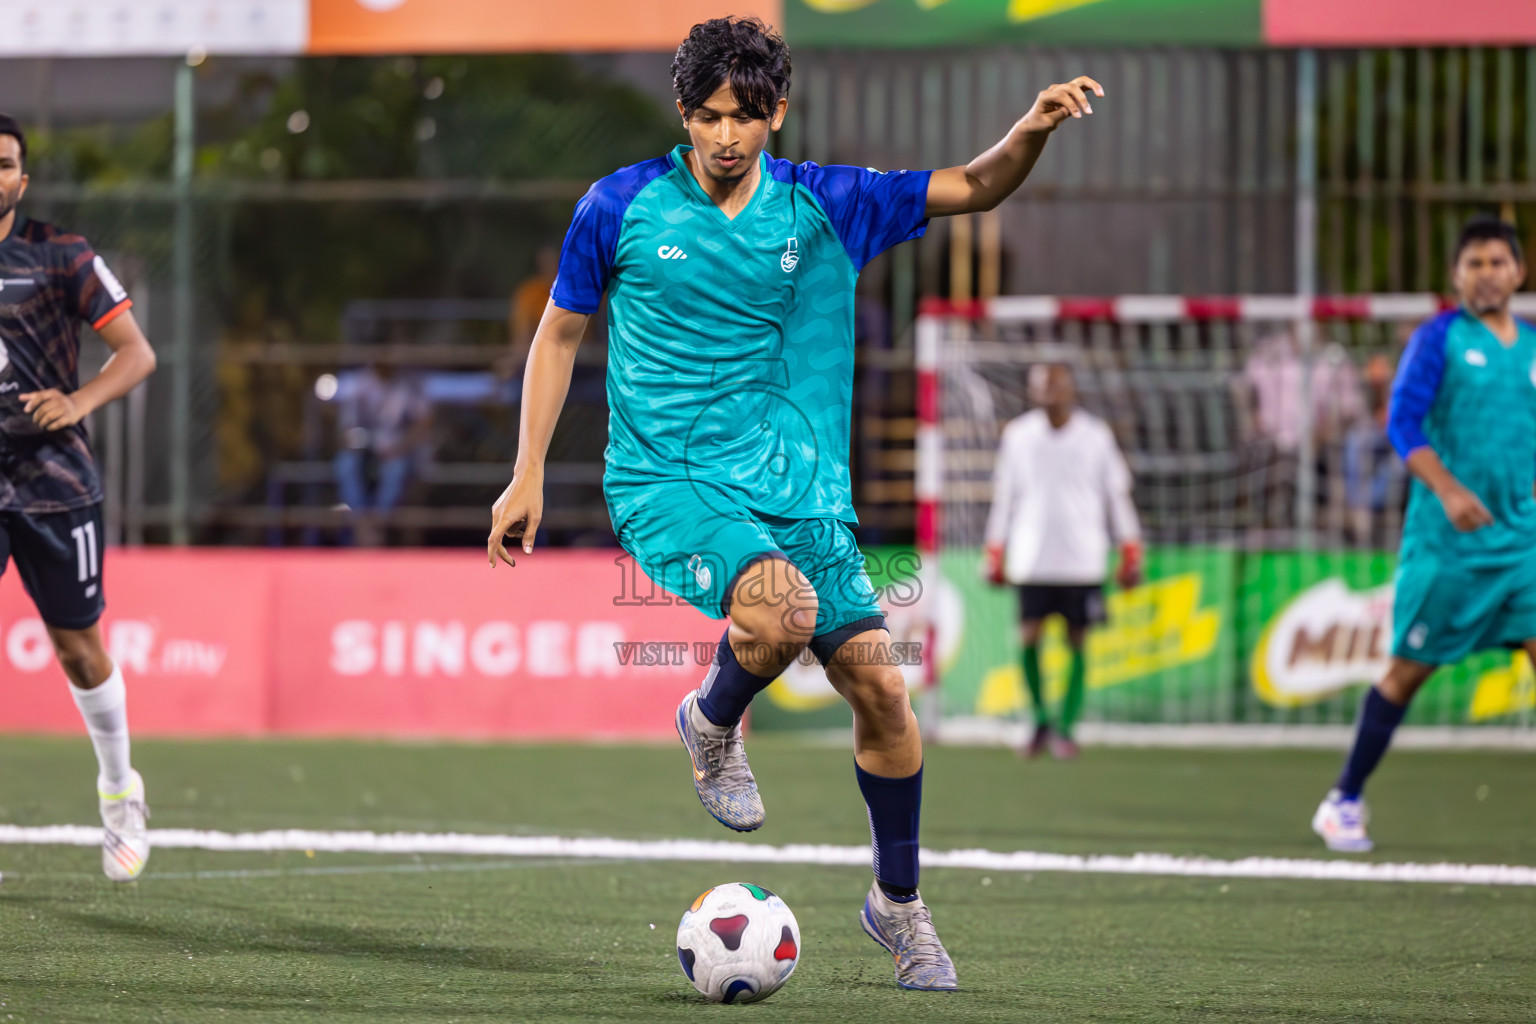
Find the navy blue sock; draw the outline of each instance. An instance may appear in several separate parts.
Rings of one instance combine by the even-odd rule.
[[[765,677],[752,674],[739,664],[729,643],[729,627],[719,643],[709,672],[700,688],[699,707],[706,718],[716,725],[730,727],[739,722],[754,696],[773,682],[774,677]]]
[[[1375,769],[1389,746],[1392,735],[1404,716],[1407,708],[1388,701],[1373,685],[1367,693],[1361,705],[1354,742],[1336,785],[1345,799],[1358,799],[1366,780]]]
[[[886,895],[899,903],[916,899],[919,873],[919,825],[922,785],[922,768],[911,776],[900,778],[883,777],[865,771],[855,764],[857,780],[868,809],[872,837],[873,867],[877,882]]]

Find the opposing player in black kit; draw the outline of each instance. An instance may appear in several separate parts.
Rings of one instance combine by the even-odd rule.
[[[89,413],[132,389],[155,369],[155,355],[129,310],[131,303],[118,281],[82,237],[21,216],[16,208],[27,187],[25,134],[14,119],[0,114],[0,574],[11,560],[44,621],[99,760],[97,784],[104,827],[103,870],[114,881],[131,881],[142,872],[149,854],[144,782],[130,764],[123,674],[106,652],[97,623],[103,611],[101,521],[102,490],[82,421]],[[94,327],[114,353],[97,376],[81,387],[78,378],[79,332],[82,321]]]

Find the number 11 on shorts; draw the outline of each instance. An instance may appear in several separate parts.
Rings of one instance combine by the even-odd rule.
[[[84,583],[98,575],[98,558],[97,541],[93,522],[88,522],[72,529],[71,534],[75,540],[77,551],[78,581]]]

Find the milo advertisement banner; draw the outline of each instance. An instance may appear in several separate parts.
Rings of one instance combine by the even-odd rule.
[[[1377,552],[1249,552],[1213,547],[1160,547],[1147,551],[1145,583],[1129,591],[1107,591],[1108,622],[1089,634],[1086,720],[1137,723],[1344,723],[1352,721],[1362,688],[1379,678],[1390,654],[1394,555]],[[930,615],[935,623],[945,718],[1019,719],[1030,713],[1019,658],[1017,592],[987,584],[980,575],[980,551],[962,550],[943,553],[937,586],[924,587],[920,559],[908,548],[876,548],[865,553],[894,637],[910,646],[925,642]],[[1409,722],[1446,725],[1513,724],[1536,715],[1536,678],[1523,654],[1490,650],[1443,669],[1413,703]],[[816,664],[808,660],[784,673],[752,707],[755,729],[841,727],[850,724],[849,713]],[[1069,657],[1061,622],[1049,622],[1041,656],[1048,700],[1058,701],[1065,687]],[[912,658],[900,666],[914,691],[923,683],[923,666]]]
[[[1391,654],[1394,554],[1376,552],[1272,553],[1245,555],[1241,591],[1249,610],[1239,627],[1246,661],[1242,673],[1257,720],[1351,722],[1361,686],[1375,681],[1385,670]],[[1486,650],[1440,670],[1416,699],[1409,712],[1409,723],[1446,725],[1511,724],[1528,719],[1536,708],[1536,678],[1524,653]]]

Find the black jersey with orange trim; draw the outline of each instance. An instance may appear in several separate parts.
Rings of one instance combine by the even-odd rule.
[[[101,502],[102,490],[83,423],[56,432],[41,429],[24,409],[20,395],[52,388],[68,394],[78,389],[79,335],[82,322],[100,329],[132,305],[121,285],[83,237],[17,215],[10,234],[0,244],[0,510],[39,514],[65,511]]]

